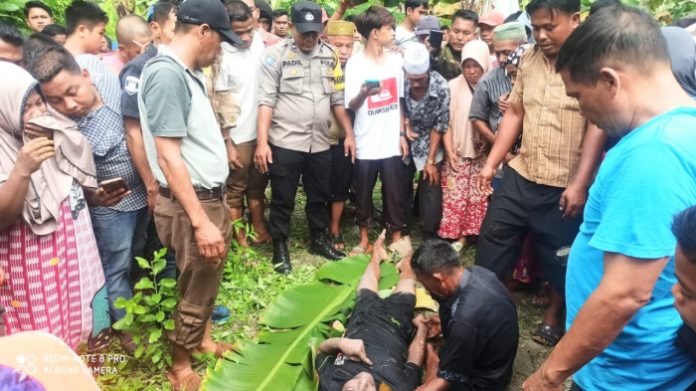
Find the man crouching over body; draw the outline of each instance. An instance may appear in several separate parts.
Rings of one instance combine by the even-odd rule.
[[[510,381],[519,338],[519,331],[515,304],[504,286],[493,273],[484,268],[476,266],[464,268],[457,253],[448,242],[440,240],[429,240],[418,248],[410,263],[417,279],[439,304],[439,316],[428,320],[429,334],[439,334],[440,327],[445,341],[439,351],[439,365],[436,371],[427,371],[424,383],[417,391],[504,390]],[[436,366],[430,359],[427,367]]]

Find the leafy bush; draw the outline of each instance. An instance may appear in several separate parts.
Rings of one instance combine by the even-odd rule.
[[[154,259],[151,261],[138,257],[136,259],[140,267],[145,270],[149,270],[150,276],[142,278],[135,286],[135,294],[130,300],[120,297],[114,303],[115,307],[126,311],[124,318],[116,322],[113,327],[118,330],[132,334],[133,341],[137,346],[134,354],[135,358],[150,363],[158,369],[163,369],[165,364],[171,366],[171,347],[165,333],[175,329],[174,321],[169,318],[178,301],[178,294],[176,288],[176,281],[171,278],[164,278],[158,281],[157,277],[166,265],[165,255],[168,249],[164,248],[155,253]]]

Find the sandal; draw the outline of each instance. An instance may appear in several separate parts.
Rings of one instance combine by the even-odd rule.
[[[349,252],[349,256],[354,257],[352,256],[364,255],[362,254],[369,255],[372,251],[372,245],[369,245],[365,247],[358,245],[357,245]]]
[[[182,381],[178,382],[174,379],[173,375],[169,372],[166,373],[167,378],[171,384],[173,390],[178,391],[182,390],[185,391],[197,391],[201,388],[202,381],[200,377],[197,373],[193,372],[186,376]]]
[[[343,235],[340,233],[336,234],[331,234],[330,237],[330,243],[334,250],[339,251],[343,251],[345,248],[345,241]]]
[[[110,327],[102,330],[95,336],[90,336],[88,340],[87,347],[87,353],[94,353],[99,351],[105,348],[110,345],[113,331]]]
[[[541,324],[537,329],[532,336],[532,339],[536,342],[544,346],[552,347],[556,345],[564,334],[564,329],[559,326],[553,326]]]

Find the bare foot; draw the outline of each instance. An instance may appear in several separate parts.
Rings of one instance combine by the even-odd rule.
[[[195,391],[199,390],[202,382],[200,376],[189,366],[185,366],[180,368],[173,367],[168,371],[166,375],[174,390]]]
[[[256,236],[253,240],[252,238],[252,244],[257,245],[265,244],[270,243],[272,242],[272,238],[271,238],[269,233],[264,229],[265,230],[256,230],[255,228]]]

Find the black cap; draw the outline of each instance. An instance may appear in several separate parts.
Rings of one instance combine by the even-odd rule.
[[[177,21],[181,23],[198,25],[207,24],[213,29],[220,33],[224,41],[234,44],[242,44],[241,39],[231,31],[231,25],[228,14],[224,6],[220,0],[182,0],[177,7]]]
[[[322,11],[318,4],[310,1],[301,1],[293,4],[291,11],[291,19],[293,24],[299,33],[303,34],[307,32],[322,32],[323,28],[322,19]]]

